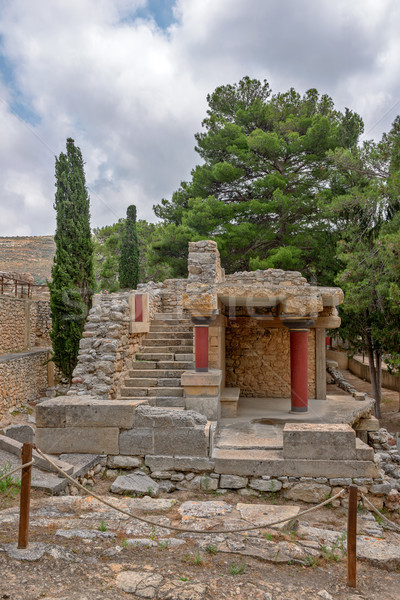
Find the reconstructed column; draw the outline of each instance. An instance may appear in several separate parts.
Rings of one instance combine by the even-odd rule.
[[[209,329],[208,325],[196,325],[194,328],[195,352],[195,371],[201,372],[208,371],[208,367],[209,335]]]
[[[284,325],[290,329],[290,352],[291,374],[291,412],[308,412],[308,332],[310,327],[314,324],[314,320],[291,320],[284,321]]]

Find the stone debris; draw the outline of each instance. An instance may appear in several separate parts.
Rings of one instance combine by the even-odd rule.
[[[283,519],[290,519],[290,521],[273,526],[274,529],[286,529],[289,525],[294,529],[297,525],[296,517],[300,510],[299,506],[292,506],[286,505],[282,506],[251,504],[245,504],[239,503],[236,508],[240,513],[242,519],[253,524],[265,527],[275,521]]]
[[[296,485],[284,492],[284,497],[294,501],[301,501],[309,503],[320,503],[327,499],[331,492],[331,487],[327,485],[310,482],[304,482]]]
[[[111,492],[120,494],[131,493],[138,494],[157,495],[159,492],[159,484],[144,473],[140,471],[138,471],[132,474],[124,476],[118,476],[111,487]]]
[[[220,515],[224,515],[232,511],[233,506],[222,501],[208,501],[204,502],[196,501],[189,501],[182,503],[178,510],[183,517],[187,517],[208,518]]]
[[[156,593],[163,580],[161,575],[150,573],[144,573],[133,571],[125,571],[118,574],[116,580],[117,587],[127,593],[135,594],[136,597],[141,598],[146,598],[151,599],[156,598]]]

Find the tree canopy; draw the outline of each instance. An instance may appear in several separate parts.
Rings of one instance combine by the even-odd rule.
[[[272,95],[268,83],[244,77],[238,84],[219,86],[207,99],[209,107],[203,126],[205,130],[195,136],[197,143],[196,150],[204,162],[194,168],[190,182],[183,182],[170,200],[164,200],[154,208],[156,215],[165,223],[154,249],[176,267],[176,275],[183,275],[181,268],[186,257],[187,241],[211,237],[217,240],[224,266],[229,270],[273,267],[296,268],[323,282],[326,272],[324,254],[320,252],[321,242],[331,255],[336,241],[335,235],[327,225],[323,205],[331,195],[329,153],[340,147],[350,149],[356,145],[363,126],[361,117],[347,109],[344,114],[335,109],[332,99],[312,88],[302,96],[292,88],[288,92]],[[168,246],[168,238],[173,240],[172,246]]]

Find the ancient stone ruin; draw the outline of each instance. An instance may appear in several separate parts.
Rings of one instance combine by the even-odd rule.
[[[109,465],[121,468],[146,466],[158,490],[250,488],[263,491],[284,489],[288,497],[301,498],[311,486],[316,495],[324,498],[339,486],[355,482],[369,492],[382,494],[383,476],[374,459],[374,451],[356,431],[377,431],[380,426],[371,414],[373,402],[370,398],[342,395],[328,396],[326,389],[325,329],[341,325],[336,308],[344,299],[341,289],[309,285],[300,273],[272,269],[226,275],[221,267],[216,243],[211,241],[189,243],[188,279],[145,284],[130,293],[96,295],[80,345],[79,360],[68,395],[48,400],[38,405],[36,413],[36,444],[50,454],[90,453],[107,455]]]

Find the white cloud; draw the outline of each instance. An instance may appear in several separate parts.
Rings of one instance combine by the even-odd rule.
[[[175,190],[198,160],[194,152],[194,133],[198,131],[206,110],[205,98],[217,85],[237,81],[246,74],[270,80],[274,92],[282,91],[293,85],[301,91],[313,87],[330,94],[341,109],[347,106],[361,112],[374,136],[388,128],[395,115],[389,110],[400,96],[398,72],[400,10],[396,0],[335,0],[265,0],[177,0],[174,11],[176,22],[163,32],[154,20],[135,19],[135,9],[145,7],[145,0],[34,0],[14,0],[2,4],[0,27],[4,55],[12,66],[16,89],[0,81],[0,113],[2,132],[0,140],[0,204],[8,208],[0,223],[0,235],[16,233],[17,227],[32,234],[52,233],[54,226],[54,156],[64,149],[66,138],[72,136],[81,149],[86,163],[87,182],[92,192],[92,224],[96,226],[112,222],[124,215],[128,204],[137,203],[139,216],[153,219],[151,206]],[[39,119],[33,126],[24,124],[8,109],[17,91]],[[388,110],[388,116],[375,125]]]

